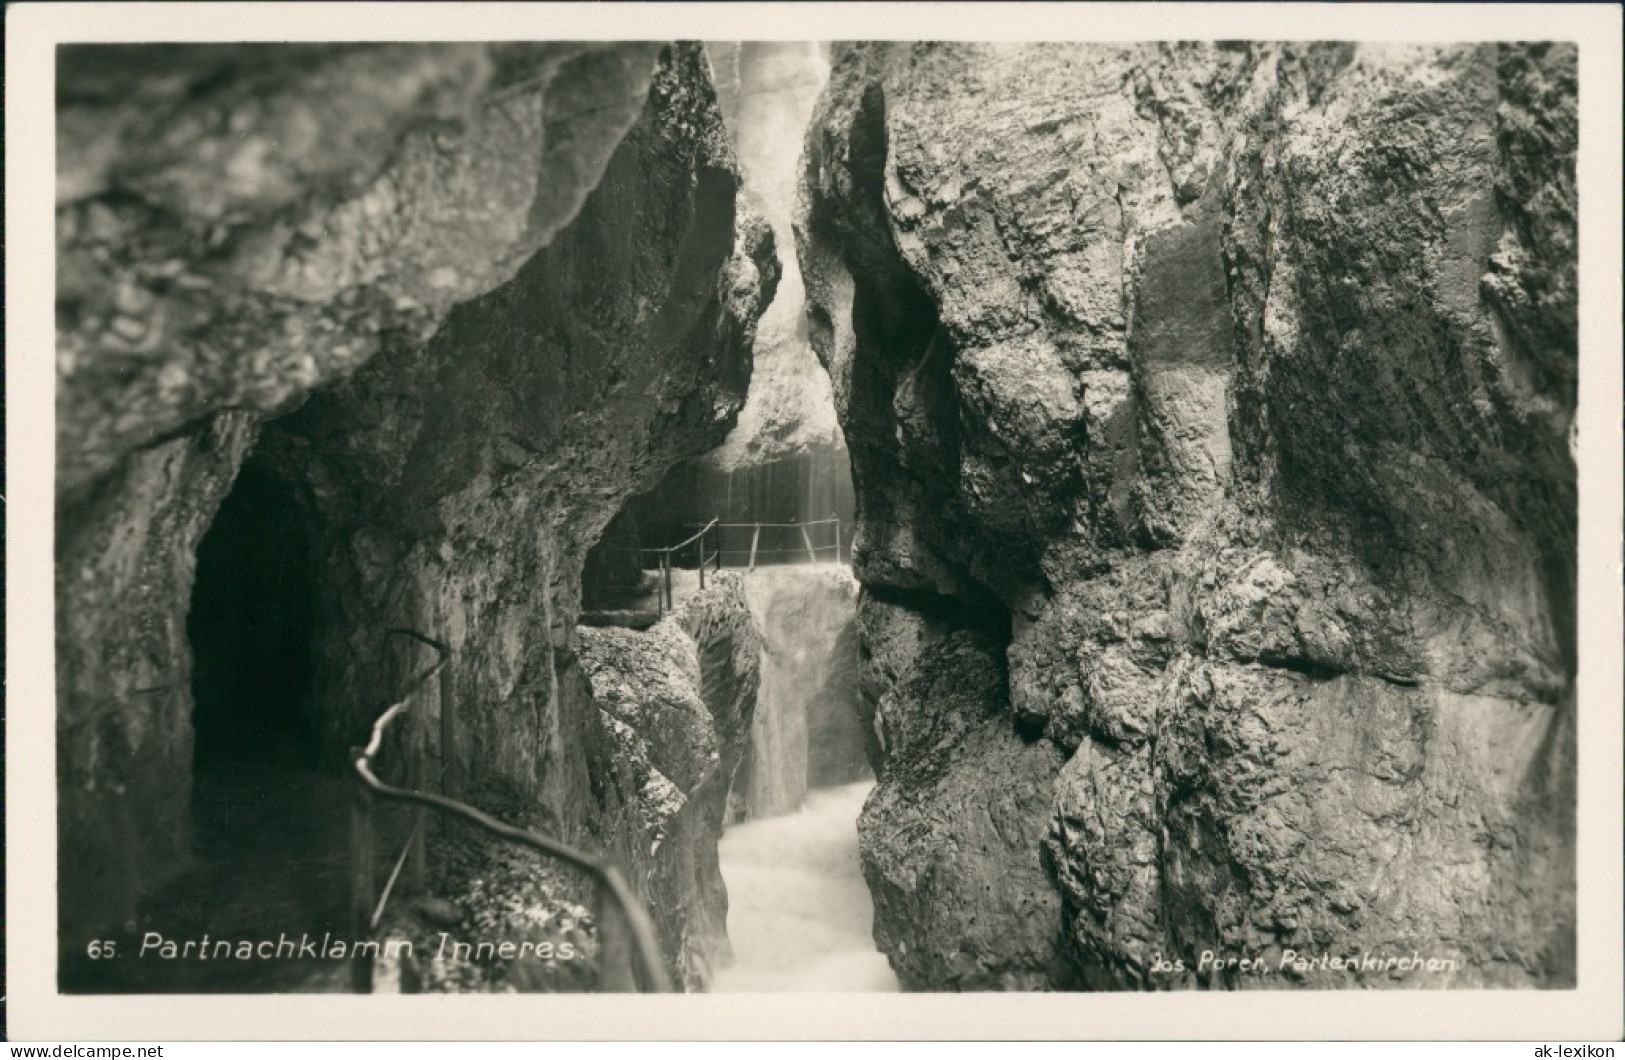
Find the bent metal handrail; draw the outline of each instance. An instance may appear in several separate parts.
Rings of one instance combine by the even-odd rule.
[[[352,765],[361,784],[372,794],[382,799],[421,806],[464,819],[493,834],[574,865],[594,879],[601,893],[613,901],[630,929],[644,989],[650,992],[672,992],[672,985],[661,956],[653,921],[614,865],[542,835],[504,823],[464,803],[440,795],[396,787],[379,780],[372,770],[372,760],[381,749],[384,733],[393,721],[405,714],[415,693],[445,667],[451,653],[448,645],[409,629],[391,628],[385,634],[406,636],[436,650],[437,660],[411,679],[404,694],[374,721],[369,742],[357,751]],[[608,949],[605,910],[599,909],[600,965]]]
[[[713,527],[720,528],[794,528],[826,525],[842,522],[837,516],[823,519],[794,522],[744,522],[722,523],[714,518],[711,523],[706,525],[706,529]]]
[[[678,544],[657,548],[650,547],[646,548],[641,547],[636,550],[642,552],[672,554],[702,538],[711,529],[719,525],[719,518],[713,518],[709,523],[698,529],[696,533]]]

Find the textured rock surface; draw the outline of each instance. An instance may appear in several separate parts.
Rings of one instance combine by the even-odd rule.
[[[649,631],[582,627],[577,630],[579,659],[604,725],[612,777],[629,819],[614,829],[636,885],[654,915],[675,980],[687,989],[704,989],[729,952],[726,933],[727,897],[717,858],[731,784],[745,748],[756,704],[762,646],[737,575],[722,575]]]
[[[757,536],[749,524],[841,519],[849,539],[853,505],[850,464],[836,417],[829,377],[812,349],[808,335],[803,284],[792,259],[757,327],[749,392],[737,424],[720,446],[673,469],[652,492],[634,499],[610,533],[658,546],[682,541],[713,518],[740,525],[723,529],[719,537],[727,565],[798,562],[806,557],[799,532],[793,527],[769,528]],[[818,42],[707,42],[706,49],[717,79],[720,107],[737,146],[745,199],[768,220],[780,248],[793,246],[793,217],[803,133],[829,67]],[[615,567],[617,554],[607,534],[604,548],[589,560],[590,583],[629,582],[633,572]],[[835,559],[833,526],[814,529],[821,559]],[[753,558],[753,542],[763,551]]]
[[[738,766],[756,704],[762,644],[736,576],[724,576],[649,629],[578,627],[575,640],[589,708],[597,710],[604,729],[607,766],[601,778],[621,816],[613,825],[614,853],[652,913],[672,978],[686,990],[705,989],[730,954],[726,928],[728,900],[717,855],[730,780]],[[449,898],[425,898],[393,905],[383,933],[414,942],[414,954],[380,962],[373,975],[375,992],[590,992],[600,983],[599,941],[592,884],[552,859],[469,829],[435,843],[431,891]],[[534,800],[509,784],[482,786],[474,799],[509,822],[539,828]],[[489,939],[550,944],[551,959],[484,953],[474,947]]]
[[[842,47],[811,129],[797,233],[815,346],[830,372],[855,471],[864,670],[880,784],[861,821],[880,938],[906,986],[1563,985],[1573,982],[1574,244],[1575,53],[1563,45],[872,45]],[[1451,957],[1454,972],[1154,975],[1155,957],[1194,964],[1203,949],[1272,960],[1285,951]],[[985,703],[953,692],[983,686],[999,694]]]
[[[503,45],[82,47],[65,49],[58,70],[59,490],[75,491],[135,449],[194,432],[225,408],[273,411],[286,400],[365,362],[396,331],[427,338],[451,306],[503,283],[577,211],[643,106],[659,45]]]
[[[738,175],[699,49],[640,44],[65,49],[59,67],[58,754],[64,923],[78,933],[127,914],[135,896],[183,855],[191,762],[189,651],[184,631],[196,544],[248,451],[293,490],[309,528],[318,591],[314,702],[331,762],[416,660],[385,651],[384,630],[407,626],[446,639],[456,654],[440,690],[457,708],[451,775],[507,781],[534,800],[538,823],[582,843],[613,844],[602,732],[571,647],[581,556],[626,496],[724,436],[743,401],[752,329],[777,280],[769,228],[737,205]]]

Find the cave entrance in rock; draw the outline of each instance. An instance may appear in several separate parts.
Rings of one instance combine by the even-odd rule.
[[[308,768],[315,764],[317,743],[310,716],[313,641],[315,632],[310,539],[291,489],[259,462],[247,460],[197,549],[197,567],[187,627],[193,655],[194,767],[200,776],[248,764]]]

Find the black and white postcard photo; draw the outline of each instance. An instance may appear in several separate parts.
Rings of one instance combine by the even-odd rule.
[[[1621,1030],[1619,8],[1385,8],[1063,5],[873,5],[498,5],[494,6],[140,5],[10,11],[34,69],[8,88],[8,129],[28,101],[42,128],[8,149],[9,315],[9,952],[16,1033],[49,1039],[384,1037],[1610,1037]],[[457,995],[458,1024],[415,1027],[427,994]]]

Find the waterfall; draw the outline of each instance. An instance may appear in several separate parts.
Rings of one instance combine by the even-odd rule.
[[[766,642],[750,747],[735,781],[736,815],[719,845],[721,868],[729,893],[728,932],[735,960],[713,983],[716,990],[897,990],[897,982],[870,937],[874,909],[859,867],[856,818],[872,785],[857,710],[856,583],[845,564],[826,563],[762,568],[745,577],[746,597]]]

